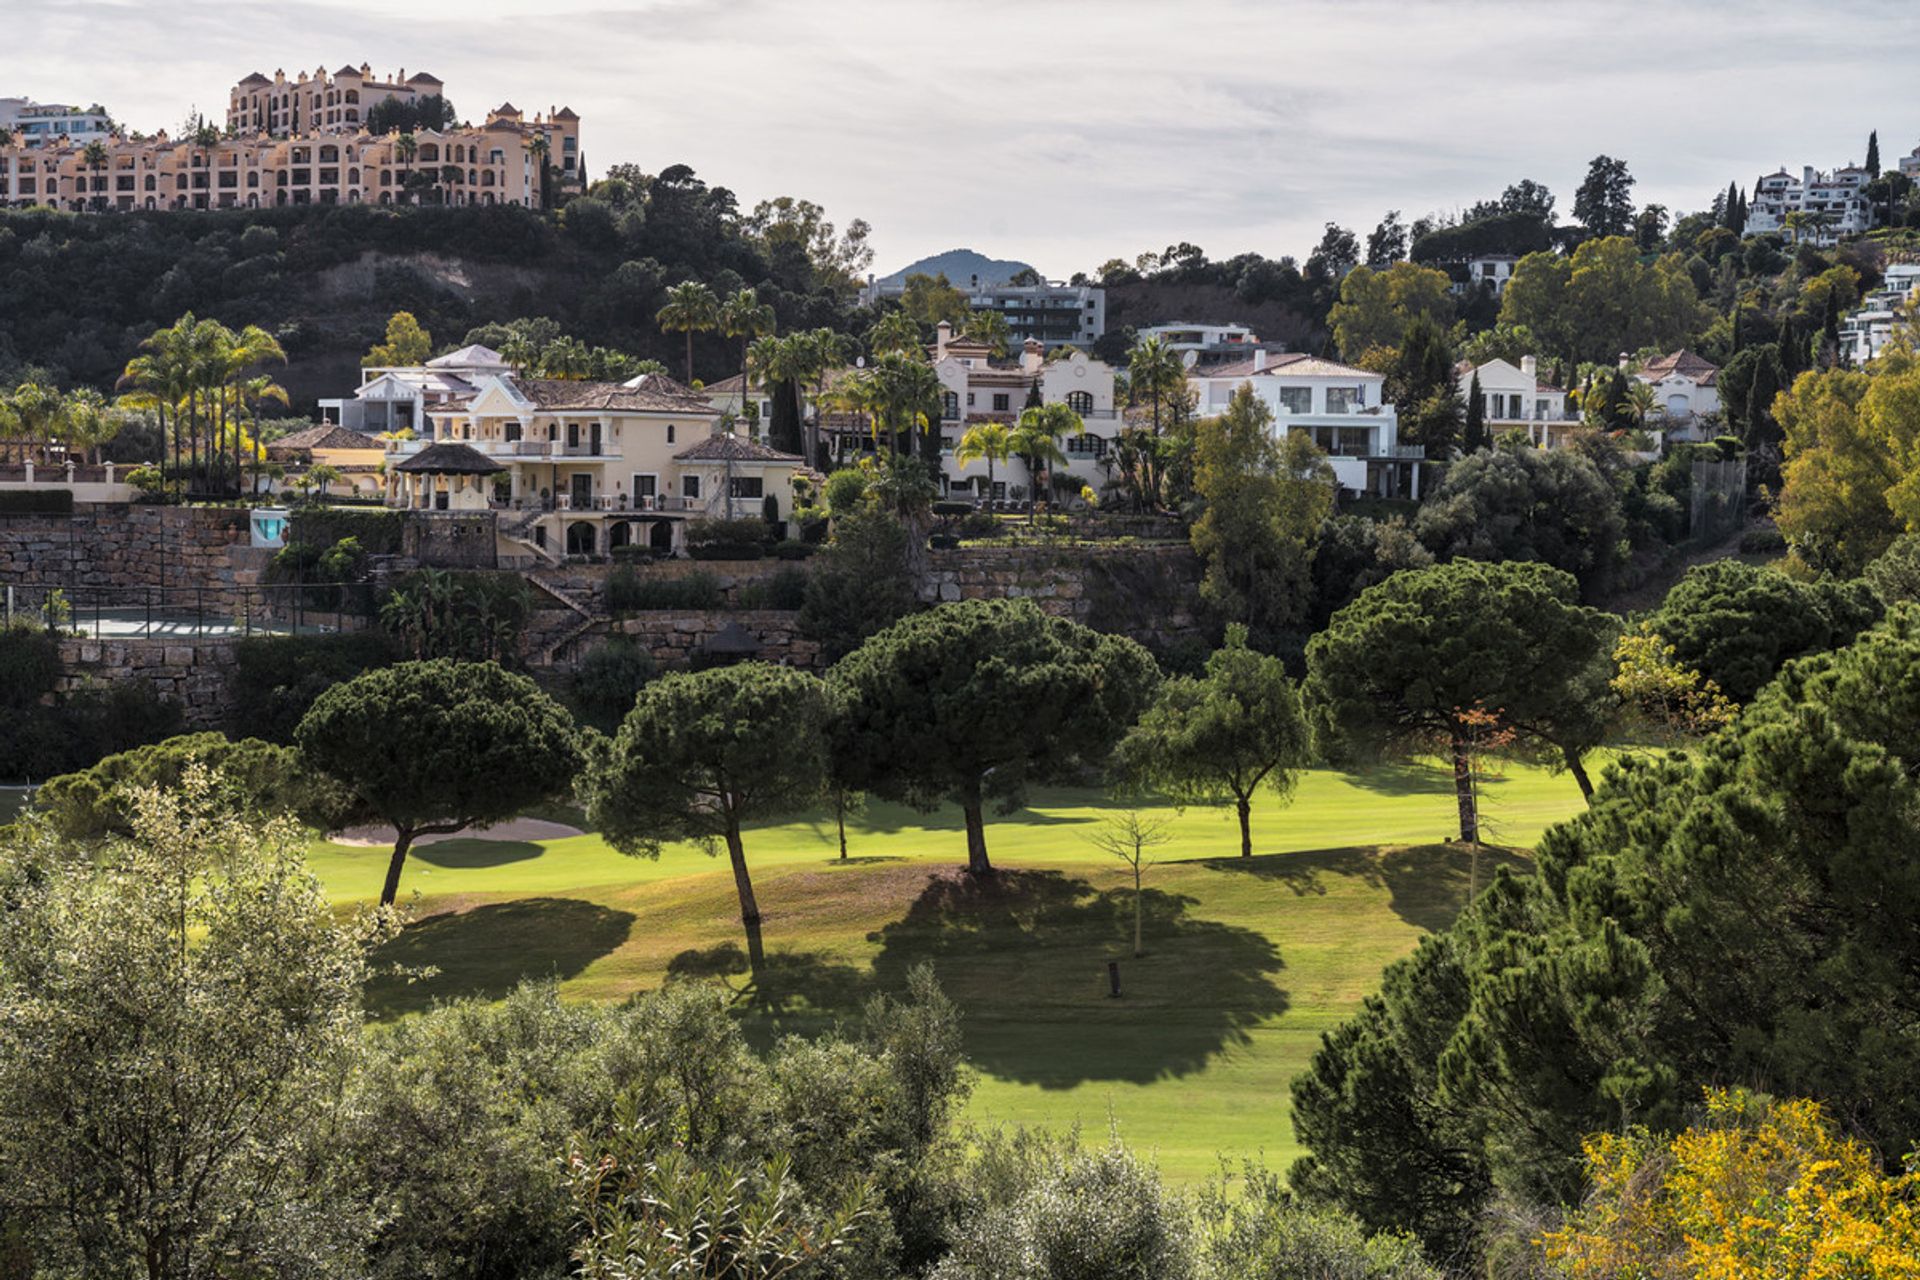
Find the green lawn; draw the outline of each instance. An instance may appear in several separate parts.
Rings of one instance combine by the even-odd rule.
[[[1206,1174],[1219,1151],[1284,1164],[1294,1156],[1286,1087],[1328,1030],[1376,985],[1381,969],[1457,912],[1468,891],[1469,854],[1442,844],[1454,822],[1450,777],[1437,767],[1405,766],[1351,774],[1310,772],[1290,805],[1255,805],[1255,859],[1236,858],[1237,829],[1228,810],[1161,811],[1175,837],[1148,878],[1146,958],[1130,958],[1131,900],[1123,869],[1089,844],[1104,802],[1094,791],[1054,790],[988,827],[990,850],[1003,875],[979,885],[959,873],[965,850],[957,813],[922,814],[882,804],[850,826],[851,862],[838,862],[830,820],[758,828],[748,838],[770,959],[763,982],[748,988],[731,876],[696,848],[670,847],[657,862],[623,857],[593,835],[533,843],[464,839],[416,850],[402,882],[417,920],[391,949],[403,962],[438,966],[436,977],[411,984],[385,980],[371,995],[381,1016],[396,1016],[453,995],[498,995],[523,976],[556,976],[575,997],[612,1000],[676,974],[718,974],[740,991],[742,1013],[756,1037],[814,1029],[855,1012],[871,991],[898,988],[911,965],[928,960],[966,1012],[966,1049],[978,1072],[972,1118],[1104,1129],[1110,1116],[1177,1179]],[[1572,780],[1517,766],[1486,786],[1486,809],[1498,840],[1522,848],[1581,803]],[[316,843],[312,862],[338,901],[376,896],[386,853]],[[1107,997],[1105,964],[1120,959],[1124,997]],[[1481,875],[1520,858],[1485,854]]]

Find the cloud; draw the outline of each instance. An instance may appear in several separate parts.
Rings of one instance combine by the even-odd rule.
[[[1186,239],[1221,257],[1245,250],[1304,255],[1328,219],[1365,231],[1390,207],[1410,218],[1489,196],[1523,176],[1549,183],[1565,211],[1588,159],[1602,152],[1627,158],[1640,182],[1636,196],[1683,210],[1780,163],[1831,165],[1862,157],[1867,129],[1879,126],[1889,158],[1920,137],[1920,110],[1898,114],[1920,44],[1920,9],[1907,0],[1809,4],[1678,0],[1656,7],[1616,0],[1225,0],[1199,7],[1146,0],[976,0],[966,7],[907,0],[559,0],[541,7],[495,0],[302,0],[251,8],[184,0],[161,5],[87,0],[61,7],[61,20],[8,23],[17,68],[31,69],[11,90],[51,99],[99,99],[137,128],[174,127],[193,104],[217,115],[229,85],[247,72],[355,63],[433,70],[469,117],[506,98],[531,111],[569,104],[584,117],[583,149],[594,170],[625,160],[653,170],[681,161],[751,202],[780,193],[809,196],[840,218],[872,221],[882,270],[956,244],[1030,261],[1057,275]]]

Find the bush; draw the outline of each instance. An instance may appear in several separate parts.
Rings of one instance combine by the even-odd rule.
[[[721,608],[724,598],[719,579],[712,574],[701,571],[675,576],[642,576],[625,565],[614,568],[608,579],[608,609],[616,613],[625,613],[669,610],[708,610]]]
[[[802,540],[786,539],[774,544],[771,551],[776,559],[794,561],[803,560],[813,555],[818,548],[814,543]]]
[[[827,477],[823,489],[823,497],[828,511],[836,518],[851,514],[863,505],[869,488],[870,478],[866,472],[856,468],[848,468],[833,472]]]
[[[658,666],[651,654],[630,637],[616,634],[586,654],[571,678],[570,700],[578,719],[611,736],[617,731],[638,694],[658,673]]]
[[[71,514],[74,507],[73,492],[67,489],[0,490],[0,514]]]
[[[1750,555],[1784,555],[1787,548],[1784,534],[1776,527],[1771,525],[1761,528],[1751,529],[1742,534],[1739,545],[1740,553]]]
[[[38,626],[16,626],[0,629],[0,709],[15,710],[34,706],[54,690],[60,670],[59,647],[55,637]]]
[[[353,538],[366,555],[392,555],[401,552],[403,531],[407,515],[402,511],[382,508],[344,509],[327,506],[306,506],[293,511],[289,522],[288,543],[300,542],[319,547],[332,547],[346,539]]]
[[[237,738],[256,738],[273,743],[291,743],[294,729],[313,702],[326,688],[373,668],[391,665],[399,657],[391,641],[381,632],[371,630],[336,634],[247,638],[239,643],[229,691],[233,702],[228,727]]]
[[[771,538],[768,524],[756,519],[701,519],[690,522],[686,529],[686,543],[689,557],[699,560],[751,560],[763,558]]]
[[[898,520],[885,511],[867,508],[835,521],[834,541],[819,557],[806,587],[800,622],[801,633],[820,642],[830,663],[857,647],[863,640],[916,608],[917,599],[908,560],[908,535]]]
[[[796,610],[802,608],[806,595],[809,576],[805,571],[793,566],[784,566],[771,577],[745,585],[738,591],[738,604],[740,608],[753,609]]]

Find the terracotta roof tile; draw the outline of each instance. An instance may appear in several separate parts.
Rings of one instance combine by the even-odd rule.
[[[805,460],[798,455],[783,453],[762,443],[731,434],[717,434],[709,436],[675,455],[675,461],[726,462],[724,461],[803,464]]]

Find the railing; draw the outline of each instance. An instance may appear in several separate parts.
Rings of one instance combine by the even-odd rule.
[[[1424,447],[1417,445],[1394,445],[1385,447],[1367,456],[1379,459],[1400,460],[1424,460],[1426,456]]]
[[[39,625],[56,634],[99,640],[243,638],[249,636],[329,633],[363,628],[375,612],[374,588],[369,583],[294,583],[226,588],[178,587],[93,587],[77,585],[8,584],[0,592],[0,613],[7,625]]]
[[[671,495],[644,495],[637,499],[622,494],[594,495],[587,505],[575,504],[573,495],[565,493],[547,498],[524,497],[507,502],[490,502],[490,508],[497,511],[546,512],[585,512],[590,511],[633,514],[698,512],[707,510],[703,500]]]

